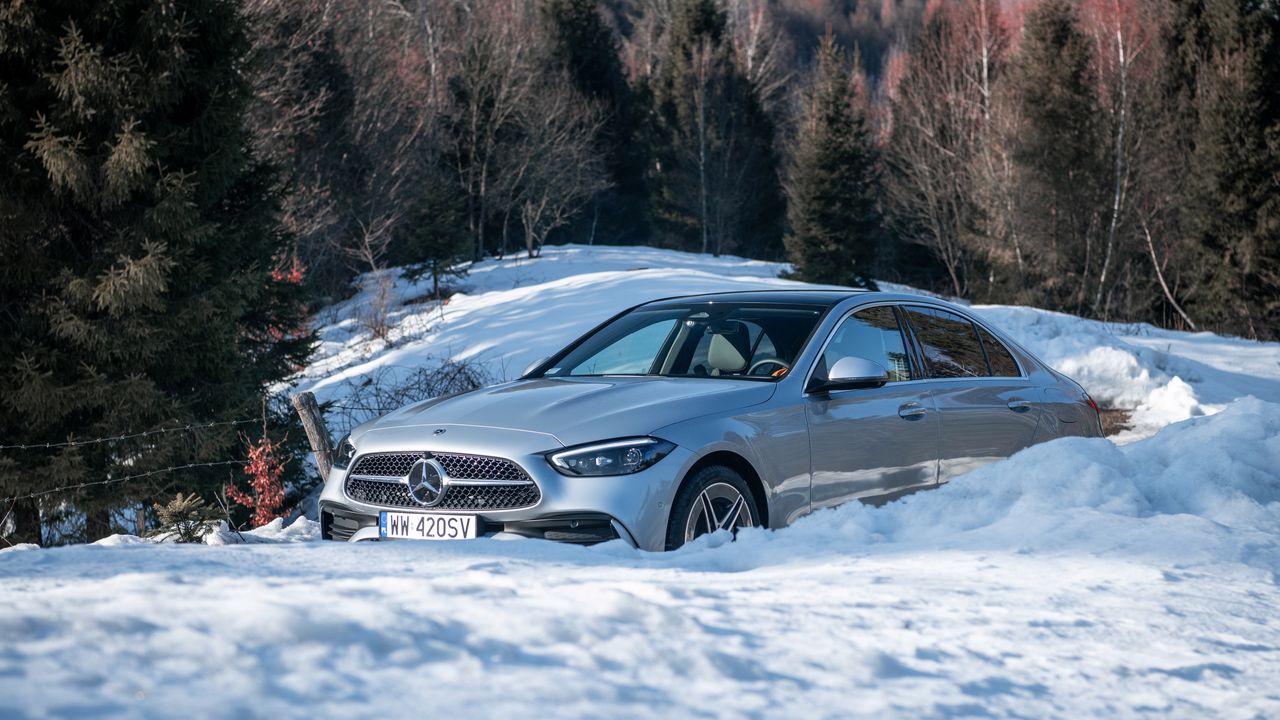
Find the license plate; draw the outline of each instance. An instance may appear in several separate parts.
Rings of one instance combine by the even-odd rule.
[[[380,515],[380,536],[386,538],[421,540],[456,540],[475,539],[478,535],[478,518],[473,515],[405,513],[382,511]]]

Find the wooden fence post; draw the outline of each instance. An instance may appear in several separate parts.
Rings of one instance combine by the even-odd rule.
[[[313,393],[309,392],[302,392],[292,396],[292,402],[299,416],[315,456],[322,480],[327,481],[332,465],[332,441],[317,402]]]

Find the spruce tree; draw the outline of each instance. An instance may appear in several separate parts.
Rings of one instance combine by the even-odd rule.
[[[614,32],[601,14],[600,0],[548,0],[543,9],[553,61],[563,66],[579,92],[599,105],[604,115],[599,141],[611,188],[600,194],[567,231],[573,239],[613,243],[648,242],[650,233],[644,177],[647,160],[642,143],[637,142],[640,114],[637,101],[625,76]]]
[[[1105,172],[1103,152],[1107,145],[1101,122],[1092,63],[1092,42],[1080,27],[1074,5],[1068,0],[1047,0],[1028,11],[1019,54],[1011,69],[1010,84],[1023,125],[1019,130],[1013,155],[1025,199],[1020,208],[1020,222],[1034,246],[1034,254],[1042,263],[1034,280],[1041,286],[1038,301],[1079,311],[1086,299],[1085,277],[1095,259],[1092,255]]]
[[[1186,308],[1199,325],[1262,339],[1280,338],[1280,91],[1280,18],[1275,11],[1246,0],[1208,0],[1185,8],[1182,57],[1195,70],[1184,74],[1192,82],[1191,105],[1194,119],[1190,139],[1192,150],[1185,194],[1188,219],[1187,249],[1200,270]]]
[[[409,221],[399,228],[392,256],[394,262],[405,266],[404,276],[412,281],[429,275],[432,280],[432,297],[441,300],[442,282],[451,277],[461,277],[466,275],[465,263],[470,257],[470,238],[466,224],[466,199],[443,171],[431,175],[419,201],[412,209]]]
[[[853,78],[844,55],[829,31],[818,48],[813,84],[805,96],[801,124],[788,191],[790,232],[784,240],[797,277],[806,281],[874,288],[873,275],[881,233],[875,156],[864,113],[855,96]]]
[[[49,443],[256,417],[267,385],[288,375],[310,348],[310,335],[299,332],[300,287],[272,279],[273,257],[285,243],[278,230],[271,172],[251,158],[242,119],[249,93],[241,62],[247,47],[239,3],[222,0],[188,0],[179,7],[153,0],[43,0],[38,3],[9,3],[0,8],[0,166],[0,339],[0,436],[8,443]],[[39,515],[70,502],[89,518],[88,538],[110,532],[109,510],[187,488],[209,488],[228,479],[233,467],[156,474],[139,483],[114,480],[178,465],[233,459],[238,456],[237,427],[224,426],[197,432],[177,432],[43,451],[0,451],[0,497],[41,492],[80,483],[104,483],[16,504],[19,538],[39,540]]]
[[[715,253],[735,251],[758,257],[775,258],[783,253],[781,240],[785,209],[773,144],[774,129],[752,85],[737,66],[724,14],[714,0],[679,0],[666,39],[666,53],[649,88],[654,102],[648,130],[652,158],[650,184],[651,204],[661,243],[682,249]]]

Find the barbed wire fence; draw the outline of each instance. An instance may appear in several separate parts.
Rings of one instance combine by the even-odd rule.
[[[493,379],[481,364],[464,361],[445,361],[431,366],[383,366],[376,371],[345,383],[331,393],[343,399],[321,403],[320,408],[336,439],[358,425],[396,409],[413,403],[467,391],[489,384]],[[246,458],[222,459],[175,464],[141,472],[75,483],[0,498],[0,539],[7,543],[6,528],[19,502],[72,493],[91,488],[108,486],[191,470],[246,465]],[[137,440],[173,433],[198,433],[212,429],[262,424],[265,417],[167,426],[94,438],[72,438],[60,442],[0,444],[0,452],[33,452],[66,449]],[[272,413],[290,413],[288,395],[284,393],[271,397]]]
[[[192,470],[219,467],[244,466],[248,460],[244,458],[226,458],[226,459],[179,463],[160,468],[68,484],[25,493],[0,497],[0,540],[12,545],[7,536],[8,523],[19,503],[28,500],[38,500],[52,496],[65,495],[84,489],[113,485]],[[265,418],[257,418],[164,426],[142,431],[122,433],[92,438],[74,439],[58,442],[0,444],[0,452],[30,452],[69,449],[138,440],[175,433],[198,434],[202,431],[262,424]]]
[[[135,439],[176,432],[189,432],[218,427],[237,426],[263,422],[259,419],[226,421],[198,424],[190,424],[183,426],[158,428],[141,432],[81,440],[70,440],[63,442],[50,442],[44,443],[0,445],[0,451],[23,450],[39,450],[86,446]]]

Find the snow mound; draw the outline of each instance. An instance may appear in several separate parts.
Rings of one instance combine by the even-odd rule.
[[[230,528],[225,521],[219,522],[217,527],[204,537],[204,545],[230,545],[248,543],[285,543],[315,541],[320,539],[320,524],[305,517],[299,517],[290,524],[286,524],[285,519],[279,518],[257,528],[238,532]],[[138,545],[171,544],[172,539],[164,535],[153,537],[141,537],[129,534],[113,534],[91,544],[106,547],[118,547]],[[39,548],[33,544],[31,548]]]
[[[288,543],[320,540],[320,524],[305,517],[299,517],[287,526],[283,518],[278,518],[257,528],[237,533],[229,529],[224,522],[219,528],[205,538],[205,545],[224,545],[244,543]]]

